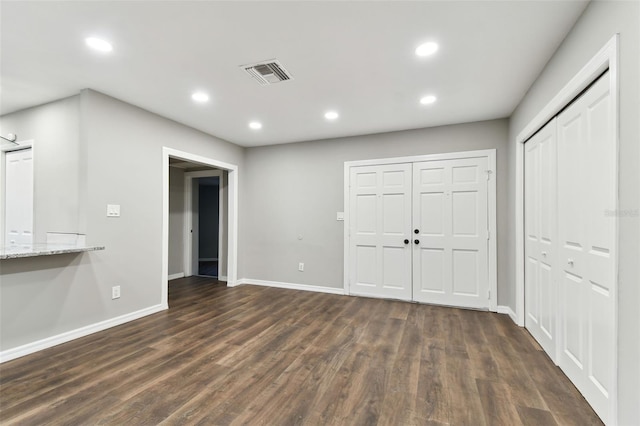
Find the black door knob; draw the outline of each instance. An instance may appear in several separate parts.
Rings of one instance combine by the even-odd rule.
[[[414,232],[415,234],[419,234],[419,229],[415,229]]]
[[[410,241],[407,239],[405,239],[404,242],[404,244],[409,244]]]
[[[415,239],[414,242],[414,244],[419,244],[420,241],[417,239]]]

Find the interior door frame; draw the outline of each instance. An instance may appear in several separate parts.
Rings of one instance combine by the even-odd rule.
[[[344,235],[344,269],[343,284],[344,294],[349,295],[349,281],[351,264],[350,253],[350,184],[350,172],[352,167],[404,163],[411,163],[429,161],[484,157],[488,159],[489,170],[488,181],[488,224],[490,236],[488,247],[488,281],[490,293],[489,304],[489,311],[497,312],[497,259],[496,184],[496,149],[481,150],[433,154],[412,156],[348,161],[344,163],[344,225],[343,229]]]
[[[33,139],[28,140],[14,142],[14,145],[5,145],[0,147],[0,182],[5,182],[5,175],[6,153],[16,151],[27,149],[31,149],[33,169],[33,200],[32,205],[33,209],[32,214],[33,221],[32,226],[32,243],[36,243],[36,202],[36,178],[36,153],[35,144]],[[4,183],[0,187],[0,247],[5,245],[4,237],[5,235],[5,206],[6,198]]]
[[[619,180],[619,70],[619,34],[615,34],[560,91],[524,128],[516,137],[516,176],[515,223],[516,255],[515,262],[516,282],[516,323],[523,328],[525,324],[525,254],[524,201],[524,143],[597,79],[603,72],[609,69],[610,86],[613,108],[612,115],[614,134],[616,165],[615,194],[618,194]],[[614,327],[614,344],[612,348],[613,372],[613,381],[611,389],[611,405],[610,409],[612,424],[617,424],[618,360],[617,349],[618,333],[618,281],[619,259],[618,255],[619,237],[619,221],[617,217],[611,217],[615,221],[614,228],[614,276],[611,280],[612,284],[612,295],[614,307],[612,314]],[[614,208],[618,209],[620,199],[616,198],[616,204]]]
[[[225,214],[224,210],[229,207],[223,204],[223,199],[224,193],[222,189],[222,179],[223,171],[219,170],[211,170],[187,172],[184,173],[184,210],[185,215],[184,228],[183,251],[184,255],[183,264],[183,269],[185,277],[193,275],[194,256],[200,253],[196,250],[194,253],[193,247],[195,246],[194,235],[191,231],[193,228],[193,220],[195,212],[193,209],[193,179],[205,177],[218,177],[220,182],[219,189],[218,248],[218,264],[221,265],[224,261],[222,247],[223,224]],[[221,281],[220,273],[217,278]]]
[[[237,165],[168,147],[162,147],[162,154],[162,227],[162,259],[161,292],[161,303],[164,308],[168,308],[168,252],[169,230],[169,157],[171,157],[220,169],[227,171],[228,185],[227,255],[227,286],[232,287],[238,285],[237,267],[238,263],[238,203],[239,193],[238,189],[239,169]]]

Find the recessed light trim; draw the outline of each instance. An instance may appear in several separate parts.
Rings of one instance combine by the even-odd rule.
[[[418,46],[415,50],[415,54],[420,57],[424,57],[429,56],[435,53],[439,48],[438,44],[434,42],[427,42]]]
[[[106,40],[94,37],[89,37],[85,39],[86,45],[91,48],[98,51],[103,52],[110,52],[113,50],[113,46]]]
[[[209,101],[209,96],[207,93],[201,92],[194,92],[191,97],[193,101],[201,103],[204,103]]]
[[[334,111],[327,111],[324,115],[324,117],[328,120],[336,120],[339,116],[338,112]]]
[[[257,121],[253,121],[249,123],[249,127],[254,130],[258,130],[262,128],[262,123],[261,123]]]
[[[437,97],[433,95],[429,95],[425,96],[420,99],[420,103],[423,105],[427,105],[435,103],[437,99]]]

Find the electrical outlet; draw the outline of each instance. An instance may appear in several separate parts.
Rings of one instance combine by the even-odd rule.
[[[121,294],[121,291],[120,286],[113,286],[112,289],[112,299],[116,299],[120,298]]]
[[[298,266],[298,271],[303,272],[304,270],[304,263],[300,262]]]

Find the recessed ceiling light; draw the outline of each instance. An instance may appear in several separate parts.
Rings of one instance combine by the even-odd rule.
[[[420,99],[420,103],[424,105],[432,104],[433,103],[437,100],[436,96],[430,95],[426,96],[425,96]]]
[[[249,126],[251,129],[258,130],[262,128],[262,123],[255,121],[249,123]]]
[[[439,47],[437,43],[433,42],[427,42],[422,44],[416,48],[415,53],[418,56],[423,57],[428,56],[433,54],[437,51]]]
[[[328,120],[334,120],[338,118],[339,116],[339,114],[335,111],[327,111],[324,116]]]
[[[207,102],[209,99],[209,95],[203,92],[195,92],[191,96],[194,101],[201,103]]]
[[[90,37],[85,39],[86,44],[93,49],[98,51],[105,52],[109,52],[113,49],[111,44],[105,40],[93,37]]]

